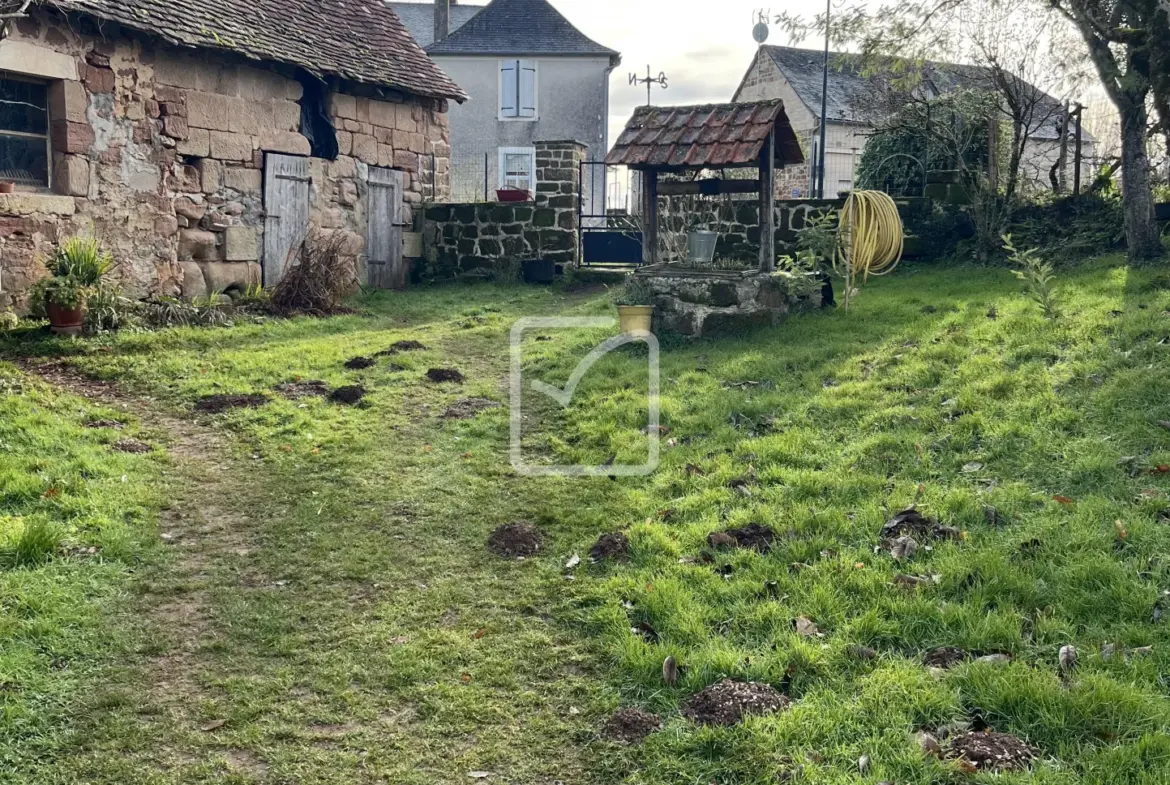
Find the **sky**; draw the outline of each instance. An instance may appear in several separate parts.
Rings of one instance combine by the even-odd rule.
[[[757,10],[770,10],[770,19],[783,10],[813,14],[812,5],[789,0],[764,6],[757,0],[549,0],[576,27],[598,43],[621,52],[622,62],[611,77],[609,139],[612,145],[635,107],[646,103],[646,85],[630,86],[627,79],[633,70],[645,77],[647,64],[655,76],[665,71],[669,85],[666,90],[653,86],[654,103],[681,105],[729,101],[751,62],[757,48],[751,34]],[[768,44],[789,44],[785,34],[773,25]]]

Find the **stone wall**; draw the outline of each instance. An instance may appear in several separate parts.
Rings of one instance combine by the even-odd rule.
[[[580,164],[587,148],[576,142],[536,142],[536,183],[533,201],[521,204],[496,203],[432,204],[426,207],[422,226],[424,255],[433,270],[456,274],[522,260],[539,258],[564,263],[576,263],[578,251],[578,205],[580,190]]]
[[[738,260],[753,266],[758,264],[760,232],[759,205],[756,200],[737,200],[730,200],[730,207],[725,203],[720,209],[721,220],[708,222],[707,228],[720,233],[716,249],[716,259]],[[802,229],[809,215],[816,215],[827,210],[839,210],[844,206],[845,198],[820,200],[814,199],[778,201],[776,205],[775,243],[778,254],[794,253],[798,230]],[[922,205],[923,199],[896,199],[899,208],[904,214],[909,207]]]
[[[67,21],[54,11],[37,9],[31,17],[17,20],[8,39],[0,43],[0,61],[6,48],[21,47],[17,72],[49,81],[53,161],[52,189],[0,198],[0,252],[3,280],[0,306],[22,307],[27,287],[44,274],[41,262],[58,239],[77,233],[94,234],[114,255],[118,280],[129,296],[183,295],[188,297],[241,288],[259,280],[265,215],[263,201],[265,154],[311,155],[310,141],[300,133],[304,89],[292,69],[260,64],[224,53],[183,51],[108,25],[99,30],[78,17]],[[336,159],[311,158],[310,221],[322,228],[349,231],[360,249],[366,236],[365,185],[369,165],[403,170],[407,221],[425,194],[444,193],[450,170],[446,101],[379,93],[377,88],[354,86],[325,99],[340,151]]]

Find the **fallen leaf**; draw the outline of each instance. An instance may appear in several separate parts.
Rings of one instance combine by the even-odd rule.
[[[1000,665],[1010,663],[1011,659],[1010,655],[999,653],[979,657],[974,661],[981,663]]]
[[[565,569],[573,569],[581,563],[581,557],[575,553],[565,564]]]
[[[214,731],[223,727],[227,724],[228,720],[224,719],[216,719],[201,726],[200,730],[204,732],[209,732]]]
[[[918,735],[918,741],[924,753],[937,757],[941,757],[942,753],[941,747],[937,739],[931,734],[922,730]]]
[[[697,465],[692,463],[688,463],[685,468],[685,470],[688,476],[705,476],[706,472]]]
[[[1114,521],[1114,525],[1115,531],[1119,539],[1123,541],[1127,540],[1127,531],[1120,519]]]
[[[662,667],[662,673],[665,683],[672,687],[677,685],[679,673],[676,661],[671,655],[665,658]]]
[[[472,679],[471,674],[465,672],[461,674],[461,680],[465,683],[471,683]]]
[[[817,625],[810,619],[804,616],[799,616],[795,623],[795,628],[799,635],[810,637],[817,636],[820,634]]]
[[[466,775],[470,778],[475,779],[485,779],[493,776],[493,772],[481,771],[471,771]]]
[[[902,536],[895,540],[890,550],[892,557],[897,561],[911,560],[918,550],[918,544],[911,536]]]
[[[473,453],[469,452],[466,452],[461,454],[461,458],[465,459],[469,459],[473,457]]]
[[[480,628],[472,635],[473,639],[480,639],[484,637],[487,632],[487,628]]]
[[[1054,495],[1052,498],[1059,503],[1063,505],[1071,505],[1075,504],[1074,500],[1066,496],[1060,495]]]
[[[1059,665],[1062,672],[1067,673],[1071,672],[1076,667],[1077,659],[1077,652],[1074,646],[1070,644],[1062,647],[1059,652],[1058,659]]]
[[[870,756],[866,755],[862,755],[858,761],[858,765],[859,773],[863,775],[868,771],[870,764]]]
[[[971,473],[980,471],[984,468],[984,464],[979,462],[969,462],[962,467],[962,473]]]

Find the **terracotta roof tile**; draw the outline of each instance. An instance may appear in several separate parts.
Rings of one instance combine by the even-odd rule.
[[[40,0],[40,4],[111,21],[138,31],[156,35],[176,45],[232,51],[248,58],[299,66],[315,74],[388,87],[423,96],[466,101],[467,95],[436,65],[410,35],[389,5],[378,0],[137,0]]]
[[[752,103],[672,107],[639,107],[607,157],[607,163],[642,168],[697,168],[721,166],[751,166],[757,163],[764,145],[773,128],[777,131],[777,162],[781,164],[801,163],[804,158],[780,100]]]

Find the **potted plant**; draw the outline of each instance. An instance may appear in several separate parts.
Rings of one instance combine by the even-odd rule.
[[[15,183],[11,181],[0,180],[0,194],[11,194],[15,192]]]
[[[62,242],[46,265],[49,276],[40,280],[33,288],[33,306],[44,311],[54,333],[60,335],[78,335],[81,331],[88,299],[100,286],[102,279],[112,266],[112,259],[108,252],[103,251],[95,238],[74,237]]]
[[[644,279],[632,275],[615,298],[615,303],[618,309],[620,330],[624,333],[635,332],[650,333],[652,328],[653,306],[653,291]]]

